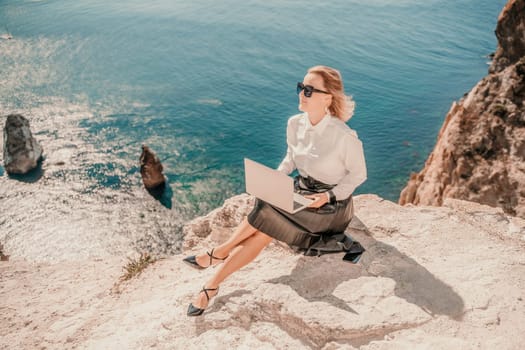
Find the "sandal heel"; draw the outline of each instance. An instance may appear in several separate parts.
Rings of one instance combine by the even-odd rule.
[[[187,316],[198,316],[202,315],[205,310],[205,308],[200,308],[196,307],[191,303],[190,302],[187,312]],[[206,288],[205,286],[201,289],[200,293],[204,292],[208,303],[214,296],[218,295],[216,294],[211,297],[209,296],[208,291],[218,291],[219,287],[215,288]]]

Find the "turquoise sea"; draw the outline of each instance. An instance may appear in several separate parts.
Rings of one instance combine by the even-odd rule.
[[[148,144],[162,159],[169,182],[172,204],[191,216],[201,214],[221,204],[224,199],[244,191],[242,159],[248,157],[276,167],[284,155],[286,119],[297,112],[296,82],[301,81],[308,67],[319,64],[333,66],[341,71],[347,92],[357,101],[356,112],[349,125],[357,131],[364,144],[369,178],[356,193],[375,193],[385,198],[396,201],[411,172],[420,170],[433,146],[449,107],[488,73],[488,54],[495,51],[497,43],[494,33],[498,16],[506,0],[397,0],[259,1],[164,0],[111,2],[99,0],[58,1],[0,0],[0,115],[22,110],[38,110],[39,106],[52,104],[56,109],[66,111],[81,104],[86,112],[78,125],[87,131],[84,141],[108,157],[87,164],[78,176],[94,179],[98,187],[119,190],[141,185],[138,163],[141,143]],[[8,32],[14,37],[10,40],[5,39]],[[6,175],[0,166],[0,177]]]

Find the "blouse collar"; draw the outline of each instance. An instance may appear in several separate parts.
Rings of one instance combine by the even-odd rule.
[[[309,118],[307,113],[304,114],[304,115],[306,126],[306,130],[312,130],[316,132],[318,134],[322,134],[323,132],[326,128],[328,124],[329,124],[332,117],[330,114],[326,114],[316,125],[312,125]]]

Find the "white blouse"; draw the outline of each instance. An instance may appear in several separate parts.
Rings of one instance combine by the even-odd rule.
[[[315,126],[310,123],[307,113],[292,116],[288,121],[287,130],[287,153],[277,170],[290,175],[296,168],[301,176],[309,176],[324,183],[336,185],[332,190],[337,201],[348,198],[358,186],[366,180],[367,173],[362,143],[358,138],[357,133],[339,118],[327,115]]]

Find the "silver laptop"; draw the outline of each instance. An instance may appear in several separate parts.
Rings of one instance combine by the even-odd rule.
[[[281,172],[263,165],[247,158],[244,159],[246,192],[254,196],[290,213],[295,213],[307,207],[313,200],[300,195],[294,192],[294,179]]]

